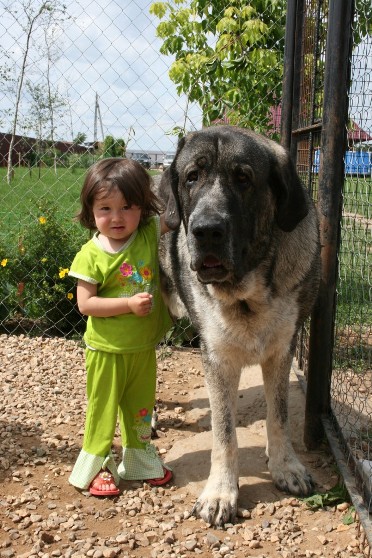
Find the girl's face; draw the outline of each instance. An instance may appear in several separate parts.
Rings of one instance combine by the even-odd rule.
[[[138,228],[141,216],[141,208],[137,206],[133,205],[129,207],[123,195],[119,190],[115,188],[108,194],[99,195],[95,198],[92,209],[96,227],[100,233],[109,239],[123,243],[127,241],[134,231]]]

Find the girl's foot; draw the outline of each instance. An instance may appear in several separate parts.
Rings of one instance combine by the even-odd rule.
[[[150,479],[145,479],[145,482],[151,485],[152,486],[161,486],[168,483],[172,479],[173,475],[171,471],[163,466],[164,474],[164,476],[160,478]]]
[[[120,494],[120,489],[116,487],[113,476],[109,471],[101,470],[96,476],[91,483],[89,489],[90,493],[95,496],[104,496],[102,497],[111,496],[115,496]]]

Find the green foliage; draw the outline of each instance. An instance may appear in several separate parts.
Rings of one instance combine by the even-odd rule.
[[[342,484],[338,484],[328,491],[324,493],[316,493],[309,497],[303,498],[303,500],[307,505],[309,507],[314,510],[322,508],[326,506],[335,506],[341,503],[350,501],[349,495],[344,485]]]
[[[47,328],[60,331],[66,334],[81,329],[84,321],[76,306],[76,281],[68,276],[69,266],[75,254],[80,247],[80,239],[68,234],[62,224],[56,217],[56,209],[52,203],[44,199],[38,204],[37,211],[38,217],[33,219],[30,225],[22,231],[18,239],[18,245],[7,251],[2,246],[0,254],[0,263],[1,283],[4,297],[1,309],[2,319],[20,314],[33,320],[43,320]]]
[[[174,346],[192,346],[196,347],[199,346],[199,340],[198,335],[196,331],[188,318],[181,318],[176,321],[171,329],[167,333],[165,337],[165,342]]]
[[[67,165],[73,173],[79,168],[87,169],[94,163],[97,158],[92,154],[88,153],[82,154],[77,153],[73,153],[68,156],[67,161]]]
[[[82,144],[86,141],[87,137],[87,136],[85,133],[81,132],[79,132],[73,140],[73,144],[77,145]]]
[[[116,139],[111,136],[106,136],[104,140],[103,149],[103,157],[124,157],[125,155],[126,147],[125,143],[123,139]]]
[[[157,28],[157,34],[163,41],[161,52],[167,55],[172,55],[176,58],[170,68],[169,76],[176,85],[178,94],[186,94],[189,101],[198,103],[202,109],[204,125],[208,125],[220,119],[228,119],[229,123],[252,127],[260,131],[266,130],[270,115],[269,108],[278,103],[281,97],[282,69],[284,50],[284,40],[286,5],[285,0],[256,0],[248,4],[242,0],[193,0],[187,2],[179,0],[173,4],[159,1],[151,5],[150,12],[162,21]]]
[[[350,497],[348,492],[346,489],[344,484],[338,484],[325,493],[317,493],[302,500],[314,511],[326,507],[324,506],[332,507],[345,502],[350,502]],[[347,510],[343,518],[343,524],[348,525],[355,523],[355,510],[354,506],[350,506]]]

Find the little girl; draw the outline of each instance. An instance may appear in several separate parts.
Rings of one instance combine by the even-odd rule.
[[[161,296],[159,283],[158,246],[160,235],[169,230],[159,215],[159,202],[151,190],[151,179],[147,172],[134,159],[108,158],[97,162],[88,171],[80,196],[81,210],[77,218],[84,227],[96,231],[92,239],[82,246],[72,263],[69,274],[77,279],[77,301],[80,312],[88,317],[84,339],[86,346],[87,391],[88,403],[83,445],[68,482],[78,488],[87,489],[95,496],[118,495],[120,478],[130,480],[144,480],[155,487],[171,481],[172,473],[161,461],[154,446],[150,444],[152,411],[155,403],[156,375],[156,345],[171,326],[171,321]],[[117,468],[111,452],[118,414],[123,448],[122,460]]]

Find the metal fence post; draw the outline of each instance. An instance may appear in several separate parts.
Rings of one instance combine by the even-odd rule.
[[[281,143],[285,148],[290,149],[291,144],[292,130],[293,90],[294,73],[296,26],[297,0],[288,0],[287,4],[286,21],[285,46],[284,55],[284,71],[282,97],[281,120]]]
[[[337,270],[337,257],[339,245],[342,196],[342,190],[344,179],[344,156],[346,148],[346,128],[348,116],[348,91],[350,75],[350,53],[353,7],[353,0],[329,0],[329,10],[325,72],[322,133],[321,138],[321,155],[319,175],[318,207],[319,213],[322,269],[319,295],[312,315],[311,324],[306,401],[304,442],[309,449],[315,448],[325,436],[321,416],[330,412],[330,383],[331,379]]]

